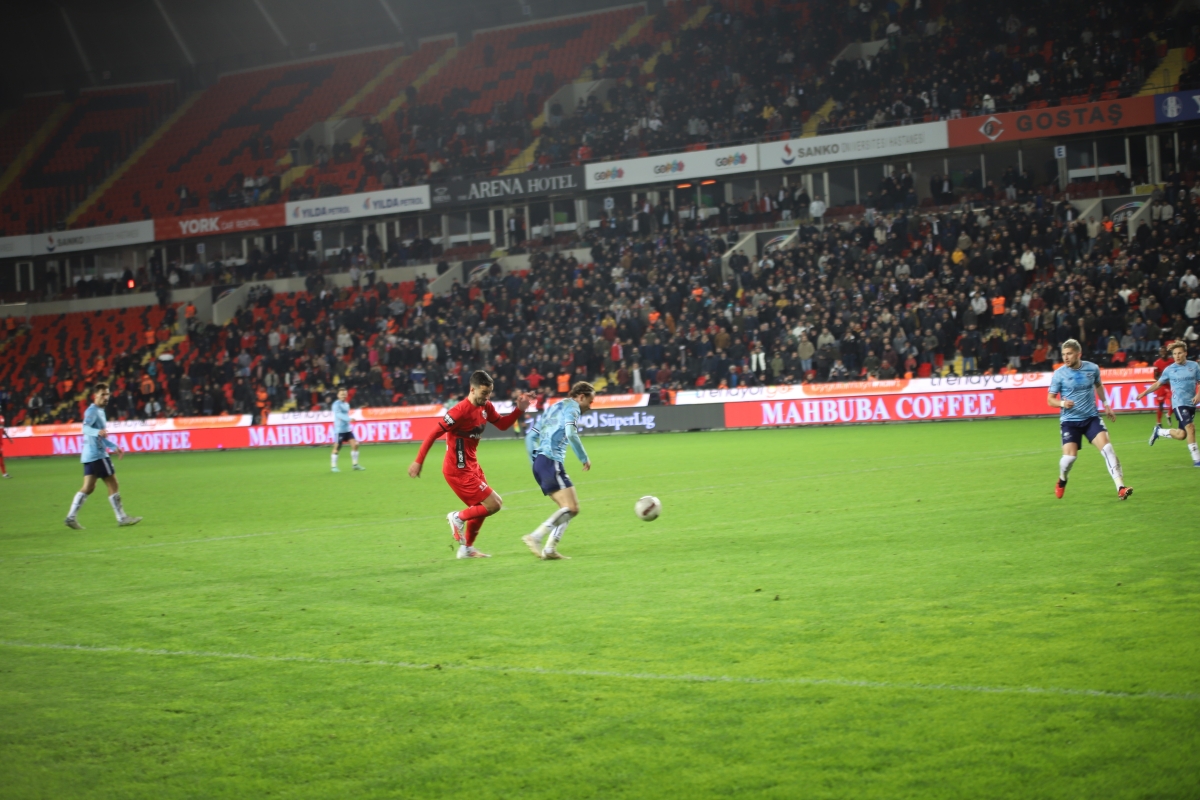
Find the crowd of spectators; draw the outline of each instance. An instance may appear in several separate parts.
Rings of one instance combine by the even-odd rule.
[[[573,109],[553,108],[539,132],[529,124],[542,110],[538,93],[498,105],[490,117],[473,117],[447,109],[419,106],[397,112],[398,141],[380,137],[369,156],[419,182],[439,174],[485,174],[506,164],[505,157],[539,139],[531,169],[799,135],[812,115],[832,99],[832,111],[818,120],[819,133],[876,128],[931,120],[1123,97],[1138,93],[1179,33],[1197,21],[1191,17],[1171,17],[1149,5],[1074,0],[1056,4],[1019,0],[993,9],[955,0],[878,4],[863,0],[853,4],[777,4],[747,13],[723,8],[719,1],[698,26],[676,30],[669,52],[655,54],[643,43],[610,50],[603,68],[594,68],[591,78],[616,80],[602,96],[592,95]],[[879,52],[832,61],[848,43],[886,40]]]
[[[655,402],[669,402],[674,389],[1051,369],[1066,338],[1082,341],[1086,357],[1104,366],[1151,361],[1162,343],[1184,340],[1194,351],[1200,342],[1200,185],[1190,188],[1175,174],[1130,239],[1123,220],[1080,219],[1075,206],[1032,199],[922,214],[901,208],[892,213],[874,212],[837,224],[801,223],[788,246],[751,258],[734,248],[738,234],[692,218],[633,230],[632,221],[619,218],[587,234],[582,259],[572,251],[535,253],[528,272],[503,274],[498,266],[438,296],[425,283],[391,285],[367,278],[356,288],[338,290],[313,276],[307,290],[280,302],[265,286],[254,291],[242,312],[223,328],[199,323],[190,308],[182,314],[187,337],[168,362],[146,361],[143,353],[123,354],[113,360],[114,418],[165,414],[197,415],[325,408],[337,386],[349,386],[357,405],[383,406],[453,401],[474,368],[492,371],[501,398],[518,389],[561,394],[576,379],[590,379],[601,392],[650,392]],[[9,398],[35,414],[45,399]]]

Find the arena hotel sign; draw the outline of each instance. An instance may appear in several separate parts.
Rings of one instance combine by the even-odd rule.
[[[987,117],[976,117],[953,119],[946,122],[950,147],[957,147],[1112,130],[1155,124],[1155,99],[1152,95],[1116,100],[994,114]]]
[[[759,161],[763,170],[795,167],[803,167],[858,159],[893,156],[921,152],[943,150],[949,146],[945,121],[874,130],[850,132],[759,144]]]
[[[434,209],[467,204],[503,202],[520,200],[525,201],[580,191],[584,188],[583,167],[571,167],[562,169],[542,170],[475,180],[459,179],[433,185],[431,189],[431,199]]]
[[[586,188],[590,190],[627,187],[671,181],[682,181],[720,177],[724,175],[759,171],[759,146],[747,145],[738,147],[728,147],[590,164],[586,168]]]

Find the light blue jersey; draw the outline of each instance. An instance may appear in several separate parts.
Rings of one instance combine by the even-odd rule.
[[[588,463],[588,458],[578,433],[577,424],[580,414],[580,408],[578,402],[572,399],[566,399],[552,406],[530,425],[525,438],[528,454],[532,462],[539,453],[554,461],[563,463],[568,443],[581,463]]]
[[[1099,415],[1095,399],[1095,393],[1102,386],[1099,367],[1092,362],[1082,361],[1078,369],[1073,369],[1065,365],[1053,372],[1049,393],[1058,394],[1061,400],[1071,400],[1074,407],[1061,409],[1061,421],[1068,422],[1083,421]]]
[[[335,434],[352,433],[351,411],[348,403],[337,399],[332,405],[332,409],[334,416]]]
[[[81,463],[87,463],[100,460],[108,457],[108,450],[117,449],[118,445],[114,442],[100,436],[100,431],[105,430],[107,426],[106,416],[103,410],[93,403],[86,409],[83,420],[82,427],[84,437],[81,452]]]
[[[1200,383],[1200,363],[1187,361],[1183,364],[1173,363],[1163,369],[1159,380],[1164,383],[1169,383],[1172,395],[1172,407],[1177,408],[1194,406],[1198,383]]]

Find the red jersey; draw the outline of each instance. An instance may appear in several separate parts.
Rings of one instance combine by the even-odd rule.
[[[1162,376],[1163,370],[1173,363],[1173,359],[1158,358],[1154,363],[1154,369],[1153,374],[1156,380]],[[1170,388],[1169,384],[1165,384],[1155,391],[1155,396],[1169,401],[1170,397]]]
[[[517,408],[509,415],[501,416],[490,401],[481,406],[474,405],[469,398],[461,401],[445,414],[437,428],[428,435],[423,442],[416,460],[422,464],[433,443],[444,434],[447,438],[447,449],[442,471],[449,474],[456,470],[475,471],[479,469],[476,454],[477,446],[488,421],[503,431],[509,429],[520,417],[522,412]]]

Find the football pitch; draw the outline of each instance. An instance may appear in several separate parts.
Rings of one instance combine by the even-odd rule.
[[[69,458],[9,461],[14,479],[0,484],[0,798],[617,798],[775,797],[780,798],[1197,797],[1200,793],[1200,477],[1180,442],[1145,445],[1153,417],[1128,415],[1109,425],[1134,497],[1120,503],[1098,452],[1085,448],[1062,501],[1052,494],[1059,456],[1057,419],[584,438],[595,468],[586,474],[567,456],[583,507],[559,547],[572,561],[538,562],[519,541],[553,510],[536,488],[519,441],[484,441],[479,458],[506,508],[485,524],[478,545],[492,560],[454,560],[445,513],[460,506],[440,477],[440,443],[419,481],[405,476],[416,445],[363,447],[365,472],[330,474],[327,448],[127,456],[117,467],[126,508],[146,521],[118,529],[100,486],[81,512],[82,533],[61,525],[82,470]],[[645,493],[660,496],[665,512],[654,524],[637,521],[631,507]]]

